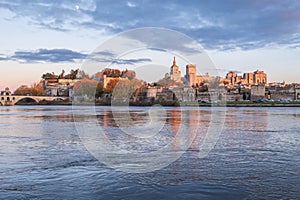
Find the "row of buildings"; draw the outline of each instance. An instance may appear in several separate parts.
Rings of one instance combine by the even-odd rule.
[[[267,74],[262,71],[258,70],[252,73],[244,73],[243,76],[240,76],[235,72],[230,71],[232,72],[227,73],[226,78],[227,83],[231,84],[229,85],[234,85],[239,84],[251,86],[252,85],[267,84]]]
[[[71,70],[69,74],[65,75],[64,74],[64,70],[58,75],[53,74],[55,73],[47,73],[42,75],[42,82],[43,88],[46,92],[46,96],[67,96],[72,97],[73,95],[73,87],[76,82],[81,78],[79,77],[78,76],[79,72],[78,68],[77,70]]]
[[[171,84],[167,86],[158,84],[148,84],[139,91],[139,95],[132,100],[137,101],[186,101],[209,100],[215,99],[223,101],[224,100],[230,101],[247,100],[254,100],[260,98],[265,98],[277,100],[280,99],[300,99],[299,85],[280,85],[268,84],[267,74],[265,72],[258,70],[252,73],[244,73],[242,76],[232,71],[227,73],[225,77],[215,77],[211,76],[207,73],[203,75],[197,75],[197,68],[195,64],[187,64],[184,77],[181,74],[180,67],[176,64],[176,59],[174,56],[173,63],[170,68],[170,72],[166,74],[163,80],[167,82],[169,81]],[[68,96],[72,97],[74,84],[83,77],[81,77],[78,70],[72,70],[69,75],[64,75],[64,70],[61,75],[56,75],[48,73],[43,75],[43,86],[46,91],[46,95],[51,96]],[[135,72],[130,70],[121,71],[114,69],[105,69],[90,78],[102,82],[104,89],[108,86],[111,81],[116,81],[135,78]]]
[[[172,80],[179,82],[184,82],[188,83],[189,86],[199,86],[214,80],[218,79],[220,83],[221,84],[232,87],[239,85],[251,86],[252,85],[267,84],[267,74],[263,71],[258,70],[252,73],[244,73],[242,77],[235,72],[231,71],[227,73],[225,78],[219,77],[210,77],[207,72],[205,75],[198,75],[197,73],[197,69],[196,64],[187,64],[186,67],[186,73],[184,77],[181,76],[181,72],[178,67],[176,63],[176,59],[174,56],[173,63],[173,64],[170,69],[170,74],[166,73],[166,78],[170,78]]]
[[[268,76],[264,71],[258,70],[240,75],[236,72],[231,71],[227,73],[225,77],[215,77],[211,76],[207,73],[204,75],[197,75],[197,68],[195,64],[187,64],[185,68],[186,73],[182,77],[179,66],[177,66],[175,57],[173,58],[173,64],[170,68],[170,73],[166,74],[165,78],[177,82],[182,83],[184,85],[167,88],[172,90],[176,97],[181,101],[204,100],[205,101],[213,100],[228,101],[253,100],[266,99],[278,101],[279,100],[300,100],[300,84],[280,84],[268,83]],[[149,90],[153,99],[155,89],[149,85]]]

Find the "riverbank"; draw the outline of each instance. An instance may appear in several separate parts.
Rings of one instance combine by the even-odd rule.
[[[289,104],[291,103],[285,104],[281,103],[275,104],[277,103],[269,104],[260,103],[246,104],[242,104],[239,103],[235,104],[207,104],[209,105],[205,104],[199,104],[200,108],[201,106],[205,107],[209,106],[222,107],[300,107],[300,104]]]
[[[210,103],[186,102],[163,102],[158,105],[172,107],[188,106],[198,107],[300,107],[300,102],[292,102],[288,103],[272,102],[259,103],[249,102],[230,102]],[[72,102],[60,101],[50,102],[42,101],[44,102],[36,103],[29,103],[17,104],[20,105],[31,105],[29,106],[36,105],[50,105],[48,106],[55,105],[62,105],[66,106],[68,105],[70,106],[74,104]],[[105,106],[111,106],[111,104],[107,103],[98,103],[92,104],[87,102],[85,103],[75,104],[78,105],[86,105]],[[129,106],[142,106],[140,107],[147,106],[152,106],[156,104],[146,103],[130,103]],[[128,106],[128,104],[121,104],[118,106]]]

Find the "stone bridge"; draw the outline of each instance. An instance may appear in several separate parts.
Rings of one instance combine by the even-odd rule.
[[[38,103],[42,101],[59,101],[67,99],[69,97],[52,96],[28,96],[10,95],[0,95],[0,102],[1,106],[12,106],[19,102],[20,101],[24,99],[31,99]]]

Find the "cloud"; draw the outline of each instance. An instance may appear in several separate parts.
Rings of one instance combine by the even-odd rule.
[[[105,57],[109,57],[112,58],[117,56],[113,53],[109,51],[97,51],[92,53],[89,55],[91,58]]]
[[[289,47],[293,49],[298,49],[299,48],[300,50],[300,44],[298,45],[293,45]],[[1,58],[0,57],[0,59],[1,59]]]
[[[88,55],[87,60],[89,60],[93,62],[94,64],[98,63],[113,64],[118,64],[133,65],[139,63],[150,62],[153,60],[150,58],[129,58],[131,59],[116,58],[119,56],[110,51],[97,51]]]
[[[300,43],[300,28],[299,24],[300,18],[300,2],[292,0],[246,0],[242,1],[234,0],[221,1],[217,0],[204,1],[198,0],[192,0],[187,2],[178,0],[144,0],[142,5],[136,0],[115,2],[111,1],[78,0],[74,1],[69,0],[55,1],[46,0],[42,2],[30,1],[24,2],[20,0],[13,1],[3,0],[0,3],[0,7],[7,9],[14,13],[18,17],[26,17],[30,19],[33,24],[41,27],[58,31],[73,31],[82,28],[105,31],[106,34],[113,34],[135,28],[148,27],[163,27],[179,31],[186,34],[201,43],[206,48],[223,50],[240,49],[244,50],[260,48],[271,45],[289,45],[294,46]]]
[[[151,62],[152,60],[149,58],[140,58],[136,59],[114,59],[112,62],[112,64],[120,64],[133,65],[137,63]]]
[[[132,2],[127,2],[127,6],[131,8],[137,7],[136,6],[136,4]]]
[[[72,62],[77,62],[75,61],[86,59],[94,61],[94,63],[107,63],[116,64],[133,65],[139,63],[149,62],[153,61],[149,58],[128,58],[130,59],[115,58],[115,56],[112,52],[106,51],[101,51],[95,52],[91,54],[87,54],[74,51],[67,49],[40,49],[33,51],[17,51],[12,54],[14,55],[7,56],[0,53],[0,61],[4,61],[13,60],[22,63],[34,63],[45,62],[49,63]]]
[[[151,48],[151,47],[147,49],[154,51],[167,52],[167,50],[158,48]]]
[[[87,55],[82,53],[66,49],[39,49],[35,51],[17,51],[11,56],[6,56],[8,57],[4,60],[14,60],[20,62],[26,63],[47,62],[55,63],[64,62],[75,62],[76,60],[80,60],[86,58]]]
[[[150,62],[153,60],[149,58],[141,58],[129,59],[113,58],[95,57],[89,57],[90,60],[93,61],[93,64],[100,63],[107,65],[111,64],[126,65],[134,65],[140,63]]]

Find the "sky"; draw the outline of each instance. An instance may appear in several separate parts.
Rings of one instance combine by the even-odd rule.
[[[0,46],[0,88],[9,87],[13,90],[23,83],[29,85],[40,80],[43,73],[50,72],[59,73],[63,68],[67,72],[72,69],[81,68],[86,58],[106,41],[110,40],[123,32],[138,28],[151,27],[158,27],[173,30],[186,35],[199,43],[203,48],[223,77],[229,69],[241,73],[254,71],[258,69],[264,70],[268,75],[270,81],[300,82],[300,1],[296,0],[228,0],[224,1],[214,0],[207,1],[197,0],[182,1],[178,0],[141,0],[137,1],[107,0],[102,1],[94,0],[70,0],[54,1],[46,0],[42,1],[0,0]],[[146,53],[133,54],[140,57],[126,57],[113,59],[117,63],[125,66],[138,65],[149,66],[154,59]],[[173,55],[160,56],[162,67],[167,70],[172,63]],[[178,64],[183,72],[186,63],[179,59]],[[156,36],[157,43],[164,43],[163,38]],[[206,67],[195,63],[204,72]],[[169,45],[176,45],[179,41],[175,41]]]

